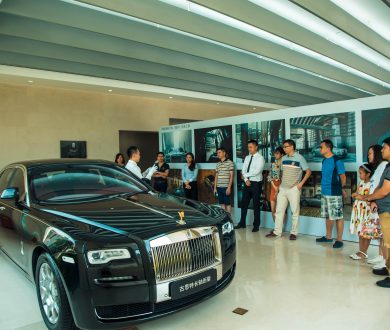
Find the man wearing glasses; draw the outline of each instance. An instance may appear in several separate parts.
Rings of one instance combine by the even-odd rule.
[[[297,238],[299,223],[301,189],[310,176],[311,172],[304,157],[295,151],[296,145],[294,141],[290,139],[283,141],[283,148],[286,154],[282,159],[282,178],[280,187],[276,190],[277,194],[277,207],[275,215],[275,226],[273,231],[265,236],[269,238],[281,237],[283,228],[284,215],[289,204],[292,212],[292,226],[290,234],[290,240],[296,240]],[[305,174],[302,180],[303,171]]]

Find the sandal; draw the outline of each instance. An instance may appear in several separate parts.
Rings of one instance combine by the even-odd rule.
[[[365,253],[361,251],[360,251],[357,253],[351,254],[349,257],[354,260],[357,260],[368,259],[368,255]],[[359,256],[358,253],[362,254],[363,256],[364,257]]]

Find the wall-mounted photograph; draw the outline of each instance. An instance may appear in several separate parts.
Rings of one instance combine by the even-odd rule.
[[[242,163],[248,154],[247,146],[247,142],[252,139],[258,141],[259,147],[259,153],[262,154],[266,162],[271,162],[274,150],[278,147],[282,145],[282,143],[285,138],[285,119],[281,120],[277,120],[257,122],[237,124],[236,127],[236,159],[237,163]]]
[[[313,171],[312,174],[302,189],[301,200],[301,210],[300,214],[304,216],[315,217],[321,218],[321,171]],[[344,200],[344,220],[348,221],[350,220],[352,208],[353,204],[352,195],[357,189],[357,172],[346,172],[346,179],[347,179],[345,188],[347,196]]]
[[[179,130],[177,131],[166,132],[162,133],[162,150],[165,155],[165,161],[169,163],[185,163],[185,156],[187,152],[192,152],[192,139],[191,130]]]
[[[388,137],[390,137],[390,108],[382,108],[384,109],[379,109],[362,111],[362,125],[363,147],[363,159],[367,158],[366,157],[366,153],[370,145],[378,144],[381,145],[383,140]]]
[[[268,181],[267,179],[269,172],[270,171],[263,171],[262,192],[260,199],[260,209],[263,211],[269,211],[271,210],[270,203],[270,197],[271,185]],[[242,171],[238,169],[237,174],[237,189],[238,207],[241,208],[242,197],[243,189],[244,189],[245,183],[242,177]],[[253,200],[251,200],[248,208],[253,210]]]
[[[290,119],[290,136],[296,143],[298,151],[305,157],[308,162],[322,162],[323,157],[320,153],[319,147],[322,140],[329,139],[333,142],[334,146],[333,153],[346,162],[356,162],[356,135],[355,112],[342,113],[294,118]]]
[[[214,192],[215,170],[199,170],[198,175],[197,184],[198,182],[198,197],[199,201],[210,204],[218,204],[218,200],[214,194]]]
[[[216,150],[221,147],[225,148],[230,158],[232,158],[232,126],[224,126],[208,128],[196,129],[194,130],[195,140],[195,156],[196,162],[201,163],[214,163],[219,162],[217,155]]]
[[[87,146],[86,141],[60,141],[60,154],[61,158],[87,158]]]
[[[185,197],[184,196],[184,192],[183,183],[181,175],[181,169],[171,169],[170,168],[169,173],[167,180],[168,185],[167,189],[167,193],[177,196]]]

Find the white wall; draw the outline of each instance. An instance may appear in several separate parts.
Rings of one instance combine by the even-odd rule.
[[[383,108],[390,108],[390,95],[385,95],[358,99],[306,106],[269,111],[255,114],[251,114],[224,118],[216,120],[207,120],[200,122],[191,123],[186,125],[166,126],[160,128],[160,149],[161,147],[161,134],[168,131],[185,129],[192,129],[192,134],[194,129],[226,125],[232,125],[233,139],[233,159],[236,163],[236,170],[241,170],[242,164],[236,162],[235,147],[236,143],[235,130],[235,124],[282,119],[286,119],[286,138],[290,137],[290,118],[327,114],[350,112],[355,112],[356,128],[356,163],[345,163],[345,167],[347,171],[356,171],[365,158],[362,148],[362,129],[361,110],[371,110]],[[301,216],[300,221],[300,231],[302,234],[317,235],[324,235],[324,221],[320,218],[316,218]],[[262,226],[269,228],[273,228],[273,222],[270,212],[262,212]],[[348,240],[356,240],[355,236],[350,235],[348,229],[349,223],[348,220],[345,224],[344,238]],[[234,217],[238,222],[240,216],[240,210],[237,206],[237,198],[235,198]],[[312,171],[321,171],[321,163],[308,163]],[[199,164],[201,169],[214,169],[216,164],[205,163]],[[252,223],[253,211],[249,210],[248,215],[247,223]],[[171,168],[181,168],[181,164],[170,164]],[[291,225],[291,219],[288,220],[287,231]],[[237,186],[234,184],[235,196],[237,196]],[[195,148],[194,133],[193,135],[193,152]],[[269,164],[267,164],[265,169],[269,169]]]

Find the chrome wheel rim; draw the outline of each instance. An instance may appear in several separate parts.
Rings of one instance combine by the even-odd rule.
[[[47,263],[43,263],[40,268],[39,275],[39,279],[40,297],[43,309],[47,318],[51,324],[56,324],[58,320],[59,316],[59,300],[58,289],[55,277],[51,268]]]

